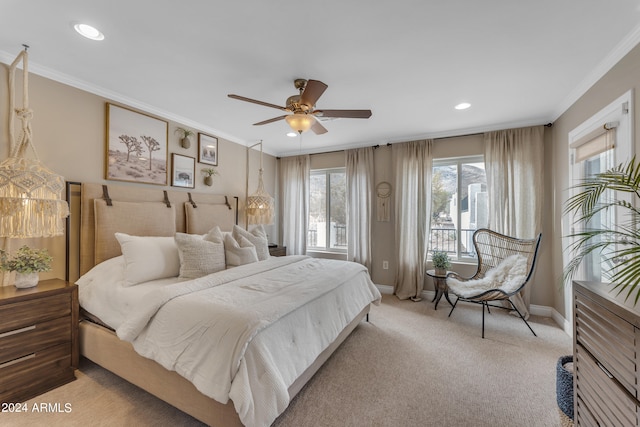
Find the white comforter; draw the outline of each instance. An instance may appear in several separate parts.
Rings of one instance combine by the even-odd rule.
[[[164,287],[137,302],[131,313],[117,328],[117,336],[132,343],[137,352],[186,377],[203,393],[222,403],[232,399],[242,422],[248,426],[269,426],[289,404],[288,387],[337,336],[346,325],[370,302],[380,303],[380,294],[363,266],[350,262],[326,260],[297,256],[270,259]]]

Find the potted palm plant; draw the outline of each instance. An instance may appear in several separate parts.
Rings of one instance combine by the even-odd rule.
[[[433,251],[432,256],[432,261],[435,271],[436,275],[441,276],[445,276],[447,271],[451,266],[447,251]]]
[[[39,272],[49,271],[51,267],[52,258],[46,249],[34,249],[27,246],[22,246],[15,252],[13,256],[9,256],[5,250],[0,250],[0,269],[4,271],[16,271],[16,276],[14,285],[18,288],[26,288],[36,286],[39,280]]]
[[[573,187],[578,192],[567,200],[564,210],[564,214],[574,214],[577,221],[587,224],[598,214],[617,211],[617,218],[624,218],[611,226],[604,224],[597,228],[588,228],[565,236],[573,239],[570,249],[574,257],[563,270],[565,283],[573,278],[583,260],[593,254],[602,254],[603,263],[602,267],[603,275],[614,284],[612,289],[617,289],[619,293],[626,291],[628,297],[635,293],[634,305],[638,302],[640,295],[640,210],[633,205],[640,200],[640,166],[635,157],[628,162],[588,178]]]

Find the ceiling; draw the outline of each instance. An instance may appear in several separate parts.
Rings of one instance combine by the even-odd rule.
[[[263,139],[265,152],[280,156],[464,134],[552,122],[640,40],[640,6],[637,0],[481,0],[397,0],[391,1],[345,0],[247,0],[243,1],[167,0],[3,0],[0,6],[0,62],[10,63],[25,43],[30,45],[29,71],[246,146]],[[322,122],[329,132],[320,136],[308,131],[295,138],[287,137],[288,125],[284,120],[262,126],[251,124],[284,114],[276,109],[227,98],[232,93],[283,106],[288,96],[298,93],[293,84],[295,77],[320,80],[329,86],[315,106],[319,109],[372,109],[371,119],[338,119]],[[105,34],[105,40],[98,42],[82,38],[72,28],[78,22],[94,25]],[[461,102],[471,102],[471,108],[459,111],[452,107]]]

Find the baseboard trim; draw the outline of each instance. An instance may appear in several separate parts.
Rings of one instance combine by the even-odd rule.
[[[560,328],[562,328],[571,338],[573,335],[573,325],[556,310],[552,307],[533,304],[529,307],[530,314],[538,316],[552,318]],[[382,294],[386,294],[393,295],[394,287],[389,285],[376,285],[376,286]],[[423,290],[420,296],[424,299],[431,300],[435,296],[435,292],[430,290]]]

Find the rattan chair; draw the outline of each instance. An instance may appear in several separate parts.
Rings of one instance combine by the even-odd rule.
[[[447,276],[447,282],[452,278],[465,282],[484,278],[488,271],[495,268],[510,256],[518,254],[526,257],[526,275],[519,286],[511,287],[507,293],[498,286],[483,290],[472,296],[463,296],[458,294],[453,286],[449,286],[449,292],[454,294],[457,298],[449,314],[449,318],[460,300],[483,305],[482,322],[482,337],[484,339],[485,307],[490,314],[490,307],[496,307],[511,310],[515,310],[533,334],[537,336],[522,314],[509,298],[518,293],[529,281],[534,271],[536,259],[541,238],[541,233],[534,239],[519,239],[504,235],[488,229],[477,229],[473,235],[473,242],[478,260],[477,272],[471,277],[465,278],[452,271]],[[489,304],[494,301],[508,301],[510,306]]]

